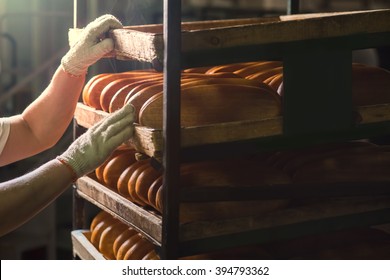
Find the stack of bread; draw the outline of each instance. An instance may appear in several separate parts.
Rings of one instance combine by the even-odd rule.
[[[390,255],[390,235],[383,230],[371,228],[358,228],[295,238],[295,239],[270,242],[259,245],[255,244],[248,246],[243,246],[195,255],[188,256],[180,259],[194,260],[199,259],[273,259],[330,259],[353,259],[357,260],[378,259],[389,259]],[[108,260],[159,260],[160,258],[156,250],[156,246],[133,228],[123,223],[106,212],[101,210],[93,219],[90,226],[90,241],[97,250]]]
[[[120,194],[136,204],[156,210],[161,213],[163,209],[162,194],[163,189],[162,172],[151,165],[150,158],[137,160],[135,155],[136,151],[130,148],[116,150],[101,166],[95,170],[96,177],[102,184]],[[288,184],[292,182],[286,174],[264,163],[264,156],[220,161],[215,160],[181,164],[180,188],[201,188],[202,186],[217,187],[232,186],[230,187],[265,185],[280,184]],[[260,203],[256,201],[229,201],[194,203],[181,203],[180,219],[182,223],[198,220],[233,218],[270,212],[287,207],[289,200],[265,200]]]
[[[90,226],[90,230],[91,234],[90,241],[95,248],[108,260],[158,260],[160,258],[156,250],[156,246],[133,228],[123,223],[104,211],[100,211],[93,219]],[[265,259],[269,259],[270,255],[259,245],[254,245],[212,252],[185,257],[182,259]]]
[[[207,160],[180,164],[180,188],[225,187],[237,188],[244,187],[266,187],[274,185],[328,183],[357,182],[382,182],[390,180],[388,169],[390,165],[390,148],[386,146],[380,146],[364,141],[354,141],[342,143],[336,143],[299,149],[279,151],[239,158],[220,160]],[[142,159],[136,159],[136,150],[129,148],[122,148],[115,151],[95,172],[99,182],[140,206],[151,208],[160,213],[163,211],[163,183],[162,172],[152,165],[150,158]],[[194,221],[233,218],[263,214],[284,209],[289,206],[291,200],[285,199],[273,199],[271,200],[199,202],[186,202],[180,204],[180,221],[184,223]]]
[[[281,98],[283,94],[283,63],[279,61],[258,61],[187,69],[182,72],[181,83],[181,126],[186,127],[228,122],[251,120],[261,120],[281,115]],[[135,109],[136,122],[144,126],[155,128],[162,128],[163,86],[163,74],[153,70],[139,70],[112,74],[104,74],[96,75],[88,81],[83,90],[82,97],[85,104],[99,110],[114,112],[127,103],[131,103]],[[360,106],[390,103],[390,72],[384,69],[354,63],[351,68],[352,72],[352,99],[354,106]]]

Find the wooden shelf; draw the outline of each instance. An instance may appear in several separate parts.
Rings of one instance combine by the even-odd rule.
[[[348,221],[352,218],[355,223],[361,213],[372,213],[367,221],[363,221],[369,225],[379,222],[371,217],[380,214],[380,223],[390,222],[390,199],[390,195],[377,195],[366,198],[361,196],[351,197],[336,197],[317,200],[312,204],[299,205],[256,216],[207,221],[195,221],[180,225],[180,241],[192,250],[182,254],[195,253],[198,249],[198,245],[211,238],[241,234],[247,234],[255,232],[269,237],[259,241],[269,241],[274,239],[265,233],[275,230],[279,235],[290,230],[301,233],[304,228],[312,232],[316,230],[319,221],[326,220],[335,227],[339,227],[338,221],[343,220],[343,226],[349,225]],[[156,245],[161,246],[162,236],[162,217],[131,202],[114,191],[107,188],[89,177],[82,177],[77,182],[77,192],[79,196],[98,206],[123,222],[143,233],[146,237]]]
[[[184,57],[191,53],[198,53],[270,44],[281,43],[289,43],[306,40],[319,39],[324,39],[386,32],[390,32],[390,10],[376,10],[345,12],[305,14],[233,20],[220,20],[196,22],[182,22],[182,53]],[[164,47],[163,36],[163,25],[130,26],[111,31],[111,37],[115,39],[116,57],[120,59],[128,59],[149,62],[162,68]],[[70,44],[77,40],[80,30],[71,28],[69,35]]]
[[[259,120],[240,122],[225,123],[196,127],[181,128],[181,144],[183,148],[186,148],[205,145],[219,144],[265,138],[273,136],[283,136],[283,116],[271,119]],[[162,156],[163,144],[162,130],[135,125],[135,135],[129,144],[134,146],[139,151],[149,156],[160,160]],[[390,104],[382,104],[380,105],[359,107],[357,111],[361,115],[362,121],[350,130],[359,132],[359,127],[363,127],[372,124],[381,123],[390,121]],[[75,114],[75,118],[78,124],[84,127],[88,128],[108,115],[108,113],[94,109],[81,103],[78,103]],[[377,130],[378,135],[385,132],[382,130]],[[363,135],[357,135],[362,138],[365,137],[363,132]],[[374,136],[366,134],[366,137]]]
[[[220,124],[208,126],[181,128],[171,125],[179,123],[174,111],[166,108],[175,108],[180,87],[175,87],[165,95],[170,106],[163,106],[168,118],[162,131],[136,125],[134,138],[130,144],[149,156],[160,160],[164,149],[165,204],[163,217],[136,205],[112,190],[87,177],[80,178],[76,185],[76,196],[92,203],[140,231],[156,245],[161,246],[161,259],[169,259],[210,250],[290,238],[353,227],[374,225],[390,222],[390,197],[386,189],[386,183],[373,185],[375,190],[380,190],[380,194],[362,196],[369,193],[368,183],[356,197],[348,197],[347,187],[342,192],[342,197],[337,197],[337,187],[331,186],[331,192],[326,192],[326,186],[320,191],[328,198],[319,199],[313,204],[301,204],[271,213],[234,219],[189,222],[185,224],[178,223],[176,207],[195,193],[200,200],[207,192],[180,192],[177,182],[180,160],[186,157],[187,151],[192,150],[192,154],[199,154],[201,159],[209,158],[211,154],[197,153],[197,149],[209,146],[226,154],[228,144],[238,143],[243,147],[250,141],[269,139],[280,147],[282,142],[273,141],[274,137],[291,142],[289,136],[301,136],[292,142],[314,143],[319,139],[324,142],[338,140],[356,139],[380,135],[390,132],[390,104],[357,108],[363,121],[353,123],[349,71],[351,63],[351,50],[390,45],[390,10],[380,10],[284,16],[268,18],[182,23],[180,32],[180,22],[173,6],[169,6],[172,16],[166,25],[131,26],[111,31],[110,36],[114,39],[117,59],[127,59],[149,62],[158,70],[167,69],[164,85],[179,85],[179,68],[221,64],[234,62],[276,58],[284,61],[285,93],[283,108],[284,116],[267,120]],[[79,103],[74,117],[78,125],[88,128],[107,115]],[[312,116],[308,106],[299,100],[307,100],[311,102],[314,98],[321,104],[338,104],[331,110],[327,107],[315,108],[317,115],[303,122],[295,115]],[[325,89],[321,88],[315,97],[312,91],[313,85],[308,83],[302,88],[305,79],[311,81],[318,76],[321,83],[330,85]],[[77,40],[80,30],[72,29],[69,34],[70,45]],[[87,260],[92,254],[81,249],[74,249]],[[329,73],[338,78],[337,82],[327,83]],[[246,190],[242,200],[248,199],[253,190]],[[211,200],[218,200],[217,192],[210,192]],[[167,41],[164,47],[163,30],[168,32]],[[75,211],[80,218],[82,206],[78,205]],[[177,56],[176,46],[181,46],[181,55]],[[303,58],[307,63],[306,68],[301,65]],[[338,85],[346,77],[344,87]],[[306,142],[300,140],[315,135]],[[279,186],[279,194],[283,193],[283,186]],[[162,142],[163,134],[166,139],[164,147]],[[76,240],[75,247],[83,243]],[[164,62],[164,52],[169,58]],[[254,151],[254,144],[247,149]]]
[[[71,232],[71,235],[73,247],[73,254],[83,260],[106,260],[106,259],[92,244],[89,240],[90,240],[90,238],[91,232],[87,230],[76,230]]]

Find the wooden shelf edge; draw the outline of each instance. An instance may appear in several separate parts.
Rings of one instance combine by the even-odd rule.
[[[208,21],[204,22],[182,22],[182,54],[194,52],[222,50],[228,48],[246,47],[277,43],[284,43],[297,42],[306,40],[335,38],[352,35],[377,33],[390,31],[390,24],[388,20],[390,13],[390,9],[369,10],[327,13],[314,13],[265,18]],[[115,40],[116,58],[144,61],[152,63],[157,60],[161,65],[163,61],[163,53],[164,45],[161,25],[128,26],[122,29],[116,29],[110,32],[110,36]],[[74,44],[80,35],[80,29],[71,29],[69,33],[69,45]]]
[[[252,120],[240,122],[222,123],[210,125],[194,127],[181,128],[181,144],[183,148],[206,145],[226,143],[237,141],[242,141],[251,140],[274,136],[283,136],[283,116],[274,118],[262,120]],[[162,130],[136,125],[134,137],[128,144],[147,155],[158,159],[162,157]],[[357,108],[362,120],[358,125],[367,125],[390,121],[390,104],[377,104],[379,105],[361,106]],[[93,108],[78,102],[75,113],[75,118],[78,124],[86,128],[90,127],[108,115],[108,113]]]
[[[87,230],[75,230],[71,232],[71,236],[74,256],[78,256],[80,259],[85,260],[106,260],[106,259],[92,244],[89,240],[90,232]]]
[[[160,245],[162,240],[161,233],[161,218],[154,214],[138,206],[122,196],[88,177],[81,177],[76,183],[77,194],[88,201],[109,213],[126,224],[127,224],[143,234],[157,245]]]
[[[386,209],[390,208],[390,195],[377,195],[369,198],[361,197],[344,197],[316,200],[315,204],[307,204],[284,209],[277,211],[256,216],[244,217],[233,219],[206,221],[197,221],[180,225],[180,242],[184,242],[234,234],[243,234],[247,232],[262,230],[279,227],[287,227],[297,223],[302,223],[342,216],[353,215],[361,213]],[[162,222],[162,218],[152,214],[103,186],[89,177],[83,177],[77,181],[77,190],[79,195],[97,206],[113,215],[121,221],[134,227],[147,237],[158,246],[161,246]]]

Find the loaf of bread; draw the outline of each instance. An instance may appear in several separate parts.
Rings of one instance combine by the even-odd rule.
[[[128,185],[130,178],[133,174],[135,170],[136,170],[141,166],[145,164],[145,160],[141,161],[137,161],[132,164],[129,166],[123,171],[118,179],[117,185],[117,189],[120,194],[130,199],[131,199],[129,193],[128,189]]]
[[[143,237],[141,237],[134,245],[129,248],[125,255],[123,259],[126,260],[141,260],[145,257],[147,253],[154,249],[154,245],[149,241]]]
[[[125,257],[128,250],[139,241],[142,237],[142,235],[138,233],[132,236],[124,242],[122,244],[119,248],[116,255],[116,259],[119,260],[124,260]]]
[[[127,227],[127,229],[118,235],[115,240],[113,244],[113,252],[116,260],[117,258],[118,260],[118,251],[119,249],[125,241],[129,239],[133,236],[138,233],[136,230],[129,227]]]
[[[137,178],[136,182],[136,186],[135,188],[137,196],[146,204],[150,203],[148,199],[148,193],[149,189],[153,183],[155,181],[162,176],[162,172],[158,170],[151,166],[149,166],[141,172]]]
[[[114,157],[108,162],[104,168],[103,174],[103,178],[105,185],[106,186],[112,189],[117,189],[117,183],[120,176],[125,169],[132,164],[136,162],[135,153],[137,152],[134,150],[128,150]]]
[[[108,227],[117,222],[117,220],[111,216],[109,216],[101,221],[95,226],[93,231],[91,233],[91,242],[94,246],[95,248],[99,249],[99,245],[101,236],[104,230]]]
[[[92,220],[90,226],[90,231],[93,232],[97,224],[98,224],[102,221],[111,217],[112,216],[105,211],[100,211]]]
[[[136,169],[135,169],[129,179],[128,184],[129,199],[133,202],[143,206],[147,205],[138,195],[136,191],[136,183],[139,176],[142,172],[144,170],[151,166],[150,165],[149,161],[145,161]]]
[[[234,63],[222,65],[218,65],[210,68],[210,69],[205,72],[207,74],[213,74],[221,72],[230,72],[234,73],[234,72],[239,70],[243,68],[248,66],[253,65],[260,63],[260,61],[258,62],[250,62]]]
[[[113,248],[113,245],[117,237],[128,229],[128,226],[118,220],[114,223],[106,228],[102,233],[99,242],[99,250],[103,255],[106,259],[113,260],[116,258]]]
[[[260,61],[262,62],[255,63],[234,71],[234,73],[244,78],[248,78],[250,76],[264,71],[267,70],[273,69],[277,67],[281,67],[283,63],[279,61]]]
[[[146,254],[145,255],[142,259],[143,260],[160,260],[160,258],[156,251],[153,249]]]
[[[279,97],[276,92],[271,92],[259,87],[255,87],[240,85],[235,85],[216,84],[212,85],[196,86],[182,89],[181,106],[181,126],[185,127],[198,126],[218,123],[251,120],[260,120],[277,116],[281,114],[281,102]],[[157,94],[145,102],[140,111],[139,118],[141,125],[154,128],[162,128],[162,114],[163,94]]]
[[[148,204],[157,210],[158,209],[156,203],[156,198],[158,190],[162,187],[163,182],[163,178],[164,177],[160,176],[152,183],[148,189]]]

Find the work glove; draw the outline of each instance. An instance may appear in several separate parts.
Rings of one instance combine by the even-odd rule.
[[[63,154],[57,157],[58,160],[69,168],[70,168],[75,178],[76,179],[89,173],[95,169],[103,163],[119,145],[130,139],[133,135],[134,129],[134,109],[131,104],[127,104],[119,110],[109,116],[93,126],[73,142]]]
[[[114,41],[110,38],[105,38],[105,33],[112,29],[123,27],[120,21],[112,15],[103,15],[87,25],[82,31],[78,40],[70,49],[61,60],[61,64],[66,73],[76,76],[80,76],[86,74],[88,67],[93,64],[106,54],[114,50]]]

